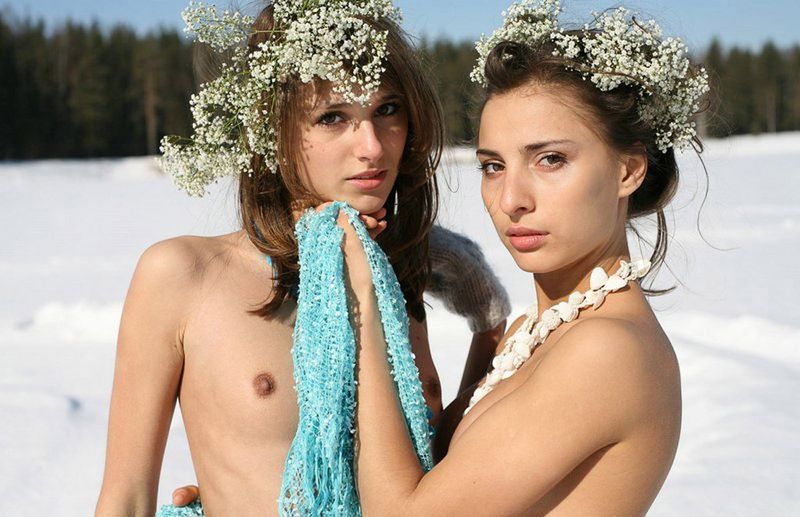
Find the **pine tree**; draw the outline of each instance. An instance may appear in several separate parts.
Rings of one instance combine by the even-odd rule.
[[[721,101],[724,95],[722,82],[725,72],[724,66],[725,58],[721,45],[718,39],[714,38],[709,46],[702,63],[708,73],[711,90],[708,96],[708,109],[703,113],[705,131],[708,135],[716,137],[725,136],[729,134],[730,130],[725,109],[725,104]]]
[[[0,159],[8,159],[15,158],[15,149],[19,147],[18,133],[16,125],[20,117],[15,100],[17,96],[18,81],[19,81],[16,67],[14,34],[0,12]]]
[[[755,107],[758,126],[759,131],[776,132],[778,128],[779,114],[783,98],[783,67],[782,58],[778,50],[772,42],[768,42],[763,47],[755,62],[755,78],[754,85]]]
[[[752,54],[748,51],[734,47],[729,53],[724,66],[724,75],[722,75],[722,89],[724,97],[722,101],[725,105],[732,134],[760,132],[760,125],[755,115],[754,96],[754,70]]]

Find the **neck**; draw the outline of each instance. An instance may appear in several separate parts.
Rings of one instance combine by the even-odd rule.
[[[627,242],[623,240],[588,255],[560,269],[546,273],[535,273],[534,278],[539,316],[547,309],[557,303],[566,300],[570,294],[576,291],[585,292],[589,287],[592,270],[597,267],[601,267],[610,275],[616,271],[621,260],[630,261],[630,255]]]

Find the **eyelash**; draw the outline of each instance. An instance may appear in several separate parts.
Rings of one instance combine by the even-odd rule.
[[[551,153],[542,157],[539,161],[540,163],[546,160],[551,159],[557,159],[557,162],[549,165],[544,165],[544,167],[551,170],[555,170],[561,167],[566,161],[564,157],[560,155],[555,153]],[[478,168],[478,170],[487,176],[490,176],[498,173],[499,171],[491,172],[487,170],[489,167],[494,166],[502,167],[502,164],[495,162],[488,162],[481,164]]]
[[[499,163],[495,162],[487,162],[482,164],[477,168],[482,174],[486,176],[490,176],[495,174],[499,171],[492,172],[490,172],[486,169],[491,166],[503,166]]]
[[[324,113],[317,119],[317,125],[328,126],[333,126],[342,122],[344,122],[345,114],[341,112],[336,111]],[[375,111],[376,114],[381,117],[389,117],[398,113],[401,108],[400,104],[395,102],[391,102],[379,106]],[[386,107],[392,108],[389,113],[379,113]],[[324,121],[330,117],[336,117],[338,120],[328,122]]]
[[[558,168],[563,165],[565,161],[564,157],[560,155],[555,153],[550,154],[546,155],[539,161],[541,162],[551,158],[555,158],[559,161],[556,164],[545,165],[547,168],[554,169]]]

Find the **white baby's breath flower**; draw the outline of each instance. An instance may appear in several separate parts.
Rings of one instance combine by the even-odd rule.
[[[366,103],[380,86],[387,55],[387,32],[373,28],[368,21],[382,19],[399,22],[402,15],[390,0],[274,0],[274,31],[280,36],[271,38],[249,53],[244,44],[253,33],[253,18],[231,11],[218,12],[216,6],[192,1],[182,14],[187,26],[185,31],[218,51],[226,51],[230,56],[229,63],[223,66],[217,79],[204,84],[190,100],[193,134],[191,140],[170,136],[162,139],[160,163],[178,187],[195,196],[202,196],[207,186],[222,177],[251,173],[251,153],[262,154],[267,170],[277,171],[277,130],[274,110],[280,83],[296,77],[306,83],[319,79],[333,83],[335,91],[348,102]]]
[[[482,36],[476,45],[479,56],[471,75],[472,80],[486,86],[485,68],[487,56],[495,46],[504,41],[523,43],[535,47],[550,40],[555,46],[554,54],[572,62],[567,67],[578,71],[601,90],[609,91],[624,85],[637,87],[639,94],[639,114],[653,129],[657,146],[661,152],[666,152],[671,146],[679,150],[690,146],[696,132],[692,118],[699,110],[699,101],[709,90],[706,70],[692,72],[685,44],[678,38],[662,39],[662,30],[654,20],[643,21],[623,7],[601,13],[593,13],[593,22],[584,26],[582,36],[566,34],[557,21],[561,10],[558,0],[523,0],[511,5],[504,14],[504,24],[489,37]]]

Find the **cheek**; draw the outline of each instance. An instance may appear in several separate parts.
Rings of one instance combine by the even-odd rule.
[[[562,221],[564,229],[571,235],[572,239],[588,243],[597,239],[606,240],[613,231],[615,225],[618,205],[618,198],[615,186],[612,181],[606,181],[607,175],[606,171],[594,170],[587,181],[581,182],[568,192],[568,195],[560,200],[559,206],[555,207],[553,212],[559,214],[558,220]]]
[[[499,231],[507,224],[508,218],[499,207],[499,197],[501,190],[501,179],[488,180],[484,177],[481,182],[481,196],[485,207],[496,229]]]
[[[408,123],[403,119],[383,127],[380,138],[385,149],[391,153],[393,160],[399,164],[406,146],[408,135]]]

